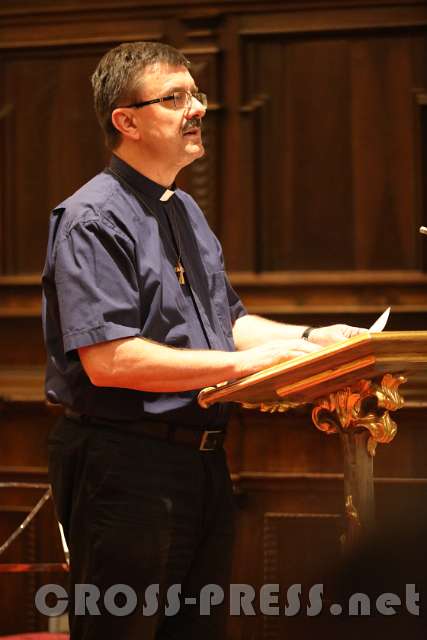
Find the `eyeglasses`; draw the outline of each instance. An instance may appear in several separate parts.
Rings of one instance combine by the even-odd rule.
[[[146,101],[134,103],[129,105],[125,105],[126,108],[141,108],[145,106],[157,103],[165,103],[164,106],[170,108],[176,109],[176,110],[189,108],[191,106],[193,98],[197,100],[205,108],[207,108],[208,102],[206,93],[196,92],[192,93],[188,91],[176,91],[171,95]]]

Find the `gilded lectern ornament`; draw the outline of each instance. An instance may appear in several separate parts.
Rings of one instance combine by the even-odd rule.
[[[317,400],[312,411],[312,419],[317,428],[329,434],[350,429],[367,429],[370,433],[367,446],[370,454],[374,456],[377,443],[388,443],[392,441],[397,431],[396,423],[391,419],[389,412],[403,407],[404,401],[397,388],[407,380],[403,375],[386,374],[378,381],[361,380],[353,386],[331,393],[327,397]]]
[[[313,422],[318,429],[328,434],[337,433],[342,451],[346,531],[344,538],[345,548],[351,548],[367,538],[375,529],[375,498],[373,469],[375,449],[378,442],[391,443],[398,429],[390,414],[403,406],[403,399],[399,392],[400,385],[407,381],[405,376],[425,375],[427,364],[427,331],[374,332],[368,332],[311,353],[279,364],[241,379],[231,381],[227,384],[200,391],[198,399],[200,405],[206,408],[217,402],[238,402],[246,408],[281,413],[292,407],[311,405]]]
[[[261,412],[268,413],[283,413],[287,411],[292,408],[298,407],[300,403],[295,403],[283,401],[271,401],[267,402],[255,403],[243,402],[241,403],[242,407],[246,409],[256,409]]]

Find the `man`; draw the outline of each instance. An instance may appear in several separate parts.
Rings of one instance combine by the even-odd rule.
[[[97,115],[113,157],[110,165],[52,212],[44,278],[44,327],[48,358],[46,389],[49,400],[66,406],[66,412],[51,435],[49,469],[58,516],[63,525],[71,553],[71,585],[90,584],[99,590],[99,601],[82,615],[80,599],[71,592],[71,640],[224,638],[225,605],[212,607],[210,616],[199,615],[200,591],[204,585],[216,584],[227,593],[233,535],[233,506],[231,486],[223,447],[228,408],[220,404],[203,411],[197,404],[198,389],[221,381],[238,378],[350,336],[360,331],[343,325],[315,329],[280,324],[247,314],[225,275],[221,248],[194,200],[173,185],[178,171],[204,154],[200,124],[206,112],[207,100],[195,85],[186,58],[172,47],[155,43],[135,43],[118,46],[102,58],[92,78]],[[126,593],[120,600],[123,616],[112,610],[109,588],[118,584],[132,590],[138,601],[132,612]],[[164,610],[171,598],[170,585],[177,585],[181,596],[179,611]],[[149,606],[151,594],[156,594],[157,609]]]

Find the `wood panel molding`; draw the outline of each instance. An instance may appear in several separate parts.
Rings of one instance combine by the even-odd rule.
[[[419,169],[419,138],[414,130],[420,117],[413,107],[413,91],[426,83],[424,50],[427,33],[425,23],[422,29],[393,30],[392,34],[358,34],[357,27],[338,39],[322,22],[319,28],[322,36],[303,33],[301,38],[291,38],[288,16],[284,14],[254,16],[248,13],[238,19],[236,30],[240,36],[237,55],[240,61],[240,121],[236,126],[240,150],[240,182],[246,185],[250,195],[242,195],[243,214],[237,216],[240,233],[253,226],[243,253],[237,257],[228,250],[234,269],[312,269],[329,262],[333,269],[416,269],[421,266],[418,227],[421,209],[417,184]],[[254,27],[246,32],[241,26],[245,21]]]
[[[27,275],[23,276],[0,276],[0,318],[27,317],[32,317],[36,318],[40,317],[41,311],[41,279],[40,275]]]
[[[311,313],[374,313],[383,310],[384,306],[392,305],[394,311],[425,314],[427,310],[427,274],[416,271],[342,271],[266,272],[260,273],[235,271],[229,273],[231,283],[252,313],[279,314],[292,313],[304,314]],[[41,279],[37,274],[26,276],[0,276],[0,318],[27,317],[39,318],[41,311]],[[200,187],[204,195],[205,174],[203,170]]]
[[[141,10],[131,17],[127,14],[123,15],[117,15],[118,11],[109,11],[103,12],[98,10],[89,15],[76,13],[68,15],[37,17],[38,29],[34,29],[34,22],[26,17],[22,20],[2,19],[0,14],[0,49],[13,51],[31,48],[47,48],[64,46],[93,45],[113,45],[124,41],[147,40],[163,41],[165,37],[166,26],[163,20],[156,18],[149,18]]]
[[[394,311],[425,314],[427,310],[427,275],[417,271],[318,271],[295,272],[266,272],[257,274],[248,272],[234,272],[230,273],[232,283],[251,312],[273,314],[344,313],[378,312],[386,306],[392,305]]]
[[[296,473],[254,471],[250,472],[233,473],[232,476],[233,483],[237,485],[244,485],[247,490],[270,490],[274,489],[278,490],[285,485],[293,485],[298,488],[302,482],[306,484],[313,483],[332,484],[337,483],[341,484],[344,477],[342,473]],[[427,478],[391,477],[374,477],[374,483],[379,486],[405,485],[410,486],[427,486]],[[292,513],[293,518],[298,514]]]
[[[48,472],[47,467],[37,466],[38,467],[22,466],[9,465],[11,466],[0,465],[0,481],[5,482],[16,482],[39,483],[46,483]]]
[[[213,17],[224,14],[247,13],[242,17],[239,29],[241,35],[284,33],[308,33],[353,30],[402,28],[423,26],[427,24],[427,10],[423,2],[372,2],[359,0],[356,7],[348,0],[339,3],[322,1],[301,3],[290,2],[285,4],[279,0],[267,2],[261,8],[255,0],[240,2],[229,0],[213,3],[208,0],[189,0],[184,6],[177,0],[160,0],[156,2],[94,2],[57,2],[53,4],[34,0],[26,3],[2,3],[0,10],[0,49],[14,49],[26,47],[41,47],[87,43],[110,43],[143,39],[153,39],[162,40],[169,31],[165,21],[175,16],[188,17]]]
[[[59,415],[62,411],[53,405],[46,403],[44,392],[44,386],[45,366],[29,364],[27,365],[0,365],[0,416],[5,403],[36,403],[45,404],[50,414]],[[411,378],[402,390],[403,395],[405,399],[405,407],[417,410],[424,410],[427,406],[427,372]]]
[[[3,403],[30,403],[34,402],[42,404],[45,404],[44,387],[44,376],[45,374],[44,367],[30,366],[26,367],[8,366],[0,366],[0,398]]]
[[[424,6],[424,0],[402,0],[395,2],[388,0],[337,0],[267,0],[261,7],[258,0],[198,0],[187,0],[183,9],[182,0],[130,0],[121,0],[120,7],[126,11],[141,8],[141,4],[147,9],[179,8],[183,14],[193,15],[198,9],[203,11],[203,15],[215,15],[215,11],[241,12],[247,10],[256,12],[269,11],[276,7],[288,12],[292,12],[303,7],[307,10],[319,9],[328,10],[356,7],[369,9],[376,8],[387,8],[399,6],[408,9]],[[80,12],[89,13],[95,10],[104,11],[116,9],[118,5],[117,0],[58,0],[53,4],[48,0],[22,0],[18,3],[14,0],[3,0],[0,9],[0,16],[19,17],[24,17],[32,13],[43,15],[54,15]]]
[[[427,8],[420,3],[399,6],[395,4],[387,6],[372,6],[368,9],[365,5],[347,6],[343,2],[340,7],[316,9],[307,7],[287,12],[264,12],[261,16],[250,14],[242,16],[239,25],[239,32],[241,36],[247,36],[271,34],[295,34],[328,32],[361,31],[376,29],[388,29],[422,27],[427,25]]]
[[[204,212],[212,229],[218,233],[219,221],[217,195],[220,191],[220,175],[218,159],[223,156],[222,141],[224,130],[224,107],[221,101],[219,82],[221,70],[221,49],[215,44],[214,29],[207,28],[205,32],[201,29],[197,31],[190,31],[187,35],[197,35],[198,44],[192,43],[188,46],[183,47],[183,51],[190,59],[192,63],[192,73],[198,86],[208,95],[209,107],[203,122],[203,136],[206,153],[199,161],[191,164],[178,176],[177,182],[179,186],[190,193]],[[207,27],[210,23],[202,22]]]

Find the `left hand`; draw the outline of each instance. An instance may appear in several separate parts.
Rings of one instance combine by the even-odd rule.
[[[322,346],[326,346],[335,343],[340,342],[349,338],[368,332],[367,328],[354,327],[343,324],[337,324],[316,328],[312,330],[309,336],[309,341]]]

